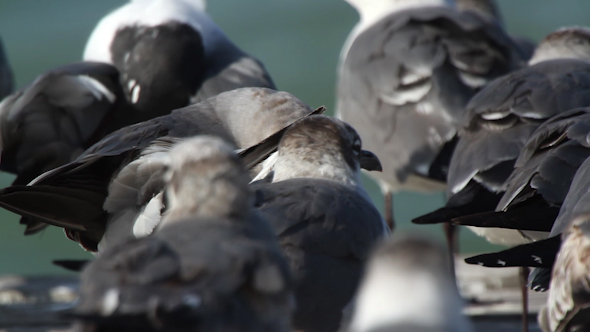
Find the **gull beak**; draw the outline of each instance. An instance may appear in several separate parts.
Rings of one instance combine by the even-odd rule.
[[[363,150],[362,150],[360,154],[360,167],[363,169],[370,171],[377,171],[381,172],[383,171],[381,163],[378,157],[373,153],[369,151]]]

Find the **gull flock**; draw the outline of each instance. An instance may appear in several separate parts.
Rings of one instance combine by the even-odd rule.
[[[465,226],[489,242],[511,248],[466,258],[466,263],[494,267],[519,267],[529,280],[520,286],[550,294],[537,320],[544,332],[590,331],[590,121],[590,28],[574,26],[557,29],[536,44],[508,32],[493,0],[346,0],[360,15],[341,51],[336,94],[335,118],[324,115],[325,107],[311,107],[289,92],[279,91],[264,64],[235,45],[207,13],[205,0],[131,0],[100,20],[88,40],[81,60],[46,71],[16,92],[6,51],[0,43],[0,170],[17,176],[11,185],[0,190],[0,207],[19,215],[25,235],[37,234],[49,226],[63,228],[65,237],[95,255],[90,261],[60,261],[55,263],[80,273],[80,298],[66,314],[73,331],[212,331],[319,332],[474,331],[457,288],[454,270],[458,226]],[[443,224],[448,246],[444,247],[422,234],[397,234],[391,194],[400,191],[433,192],[446,190],[446,206],[412,220],[417,224]],[[375,207],[360,179],[363,171],[378,183],[386,199],[383,217]]]

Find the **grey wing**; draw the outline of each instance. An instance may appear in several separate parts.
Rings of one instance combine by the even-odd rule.
[[[561,206],[566,196],[576,172],[590,154],[589,144],[586,140],[586,134],[590,128],[590,117],[585,109],[562,113],[546,122],[535,131],[525,146],[516,162],[516,169],[508,180],[507,190],[500,202],[497,210],[504,210],[510,206],[524,201],[536,194],[541,195],[550,206]]]
[[[463,190],[470,180],[474,180],[481,184],[489,190],[495,192],[505,189],[505,181],[512,172],[515,161],[518,157],[521,149],[536,126],[532,124],[523,124],[519,126],[506,128],[499,131],[491,131],[481,130],[464,132],[459,139],[450,162],[448,180],[448,195],[453,195]]]
[[[295,289],[295,297],[299,305],[293,316],[293,325],[295,329],[307,330],[312,329],[335,331],[341,322],[344,309],[351,301],[361,276],[362,265],[373,245],[386,235],[386,227],[379,213],[369,200],[349,186],[332,181],[299,178],[273,183],[260,182],[252,185],[261,198],[259,209],[267,218],[276,234],[296,280]]]
[[[365,258],[373,244],[385,235],[385,230],[383,221],[379,213],[370,201],[350,187],[329,181],[314,179],[293,179],[274,183],[258,183],[252,184],[252,188],[260,193],[262,197],[259,208],[268,218],[282,245],[288,245],[295,246],[307,251],[334,257],[361,260]]]
[[[229,91],[245,87],[256,87],[276,89],[275,85],[272,79],[262,63],[258,59],[244,55],[231,62],[226,66],[220,69],[216,69],[213,73],[209,72],[208,76],[198,90],[196,95],[191,98],[191,102],[196,103],[217,95],[223,92]]]
[[[482,22],[478,24],[474,18],[465,19],[443,11],[433,10],[428,17],[421,17],[413,11],[404,12],[405,17],[393,16],[362,33],[354,42],[344,62],[338,89],[338,115],[359,130],[365,147],[383,158],[390,158],[385,164],[384,178],[392,184],[404,182],[409,173],[429,177],[430,167],[443,146],[453,138],[463,115],[465,105],[476,90],[492,78],[508,71],[513,66],[510,55],[499,50]],[[440,21],[450,22],[451,29],[426,21],[437,16]],[[467,32],[461,31],[463,27],[471,29]]]
[[[580,167],[577,171],[560,211],[559,215],[551,231],[551,236],[555,236],[564,232],[572,220],[574,215],[586,215],[590,214],[590,159],[587,159]]]
[[[246,107],[235,107],[227,106],[235,103],[235,96],[232,94],[224,94],[216,97],[214,106],[216,113],[227,129],[234,137],[239,148],[248,148],[259,143],[273,134],[302,118],[314,112],[312,108],[304,103],[296,97],[289,93],[265,88],[244,88],[240,90],[240,96],[257,100],[259,102],[250,104]]]
[[[118,170],[122,162],[130,162],[137,157],[140,151],[150,145],[155,140],[168,137],[171,139],[189,137],[201,134],[210,134],[219,136],[233,143],[233,136],[227,132],[215,114],[213,109],[205,102],[200,104],[191,106],[174,111],[170,114],[122,128],[110,134],[86,150],[74,161],[64,166],[45,173],[30,184],[46,183],[54,180],[62,175],[74,173],[78,170],[87,173],[86,169],[91,164],[102,162],[109,164],[108,172],[112,173]]]
[[[465,128],[460,134],[460,139],[451,161],[449,172],[449,187],[451,193],[456,193],[474,177],[486,177],[482,173],[506,161],[515,160],[531,134],[542,121],[565,111],[590,104],[590,66],[587,62],[575,60],[555,60],[538,64],[507,75],[494,81],[472,98],[467,107],[468,111],[465,120]],[[491,190],[505,190],[503,183],[489,182],[478,180]],[[506,179],[510,173],[506,173],[501,175]]]
[[[472,99],[467,106],[468,110],[465,120],[467,126],[475,121],[483,121],[488,120],[487,124],[483,123],[479,126],[493,126],[495,122],[503,123],[498,121],[510,116],[515,116],[525,119],[547,119],[555,115],[577,107],[586,106],[590,101],[590,64],[585,61],[570,59],[557,59],[536,64],[507,75],[492,82]]]
[[[6,55],[4,49],[2,41],[0,39],[0,100],[1,100],[12,92],[14,87],[14,81],[13,74],[11,69]]]
[[[25,184],[43,172],[71,161],[93,142],[91,141],[100,129],[106,117],[119,111],[119,95],[115,85],[119,83],[117,70],[108,65],[85,64],[75,64],[54,70],[40,77],[30,85],[4,101],[0,106],[0,129],[2,137],[2,169],[18,173],[17,183]]]

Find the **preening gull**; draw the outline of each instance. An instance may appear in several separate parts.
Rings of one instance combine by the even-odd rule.
[[[391,190],[435,191],[444,189],[449,158],[453,150],[455,136],[464,114],[467,102],[477,91],[491,80],[519,67],[523,63],[512,41],[503,31],[499,25],[471,12],[457,12],[452,1],[438,0],[381,0],[377,1],[349,0],[359,12],[361,19],[349,37],[342,52],[339,73],[337,104],[337,115],[357,129],[367,148],[382,158],[384,171],[375,175],[386,195],[386,202],[391,201]],[[386,208],[388,222],[392,221],[390,208]]]
[[[98,61],[113,64],[121,73],[121,82],[128,99],[140,108],[151,108],[158,112],[150,117],[167,114],[172,110],[209,98],[223,92],[243,87],[258,87],[275,88],[274,83],[260,62],[239,49],[206,14],[204,0],[143,0],[129,2],[103,18],[93,31],[87,43],[83,58],[88,61]]]

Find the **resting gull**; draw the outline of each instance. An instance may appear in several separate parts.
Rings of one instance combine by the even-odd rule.
[[[361,139],[352,127],[338,119],[322,116],[313,116],[299,121],[287,130],[280,143],[272,172],[264,179],[252,184],[252,189],[257,191],[259,210],[266,215],[277,236],[293,273],[297,306],[293,316],[293,326],[295,331],[316,332],[334,332],[339,330],[342,321],[346,321],[346,309],[352,299],[360,278],[364,261],[373,245],[389,233],[387,226],[370,199],[360,180],[360,167],[369,170],[380,170],[379,160],[370,152],[362,150]]]
[[[133,235],[137,237],[148,235],[159,222],[161,217],[164,161],[169,149],[180,141],[193,136],[205,134],[219,136],[242,150],[256,145],[301,118],[314,113],[311,108],[289,93],[260,88],[243,88],[221,94],[189,107],[173,111],[170,115],[160,117],[115,131],[94,145],[72,162],[43,174],[26,186],[11,186],[0,191],[0,205],[11,211],[36,220],[28,226],[30,233],[49,224],[65,228],[67,236],[92,251],[101,250]],[[262,154],[273,152],[269,149]],[[260,160],[254,159],[253,164]]]
[[[74,313],[81,321],[77,325],[79,331],[97,330],[122,331],[267,331],[290,332],[290,315],[293,305],[289,270],[270,227],[252,207],[253,200],[248,185],[250,178],[231,146],[218,138],[202,136],[177,144],[168,154],[165,191],[167,210],[157,232],[150,237],[130,240],[104,251],[99,258],[86,267],[81,277],[81,296]]]

